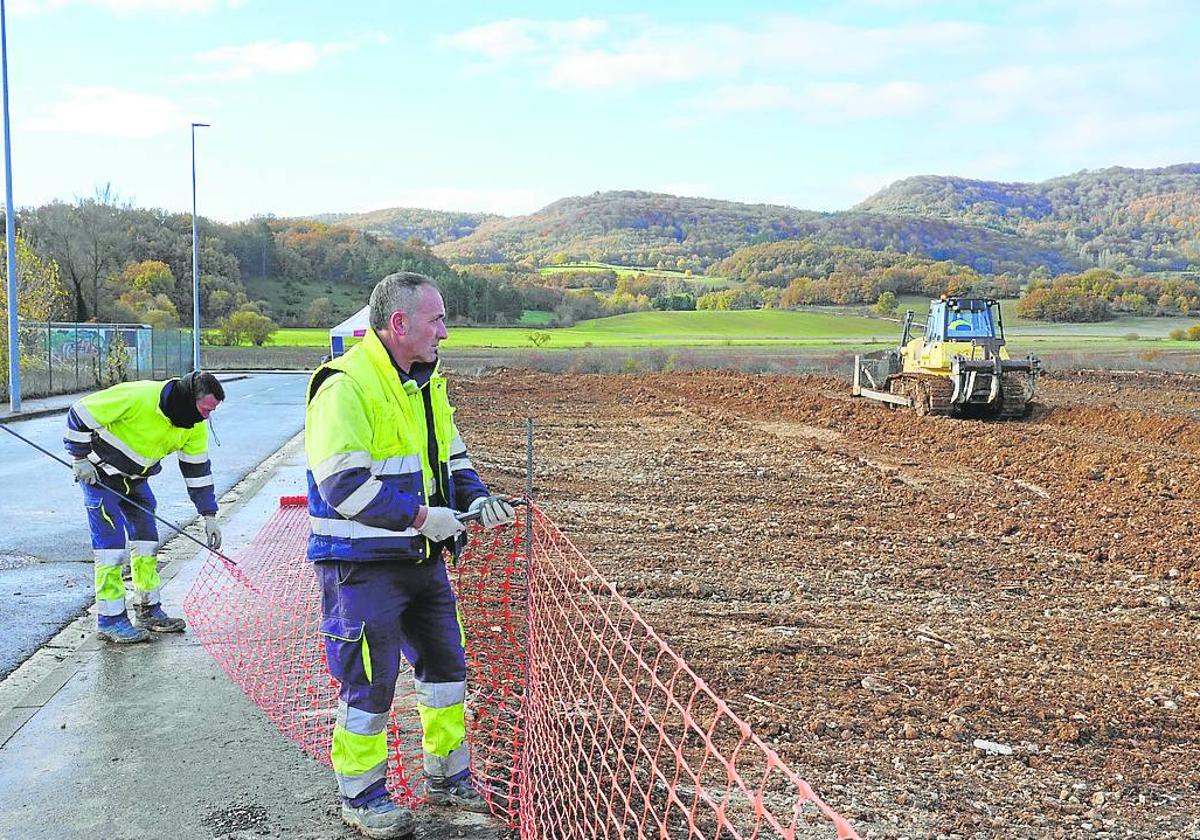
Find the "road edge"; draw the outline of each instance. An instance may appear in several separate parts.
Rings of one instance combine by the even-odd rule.
[[[70,679],[79,667],[83,655],[102,648],[95,636],[95,603],[50,639],[0,682],[0,748],[4,747],[20,730]],[[275,474],[280,467],[303,443],[303,429],[264,459],[221,496],[219,521],[227,521],[249,502]],[[161,546],[159,555],[162,563],[160,576],[164,587],[177,576],[184,563],[203,554],[191,540],[177,534]],[[5,684],[16,685],[29,684],[24,691],[15,688],[6,699]],[[189,529],[198,524],[201,517],[195,516],[184,528]]]

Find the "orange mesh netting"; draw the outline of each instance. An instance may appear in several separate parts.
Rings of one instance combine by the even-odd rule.
[[[517,526],[486,532],[473,524],[466,550],[452,570],[467,642],[469,723],[473,774],[486,782],[493,811],[526,838],[858,838],[856,832],[739,719],[637,614],[540,510],[521,507]],[[192,629],[215,660],[284,734],[326,765],[337,703],[337,686],[327,672],[318,632],[319,592],[304,555],[309,521],[302,497],[289,497],[237,559],[236,572],[214,555],[206,561],[183,605]],[[401,673],[389,727],[389,788],[402,804],[419,804],[422,761],[419,726],[411,680]],[[526,531],[533,534],[526,559]]]

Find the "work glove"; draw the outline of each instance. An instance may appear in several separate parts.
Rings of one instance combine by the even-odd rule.
[[[480,512],[480,524],[485,528],[491,529],[512,523],[515,519],[515,511],[512,505],[505,499],[499,496],[489,496],[475,499],[468,508],[468,513]]]
[[[90,461],[86,459],[76,459],[73,463],[72,467],[75,480],[81,484],[95,485],[99,483],[99,475],[96,466]]]
[[[222,543],[222,533],[214,515],[205,515],[205,532],[206,542],[209,548],[213,550],[219,550]]]
[[[466,525],[457,518],[455,511],[447,507],[428,507],[425,521],[416,529],[432,542],[439,543],[457,536],[466,530]]]

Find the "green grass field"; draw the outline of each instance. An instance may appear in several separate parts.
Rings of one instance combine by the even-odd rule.
[[[1015,340],[1052,338],[1056,339],[1068,336],[1102,339],[1124,339],[1126,335],[1135,334],[1141,339],[1165,339],[1172,329],[1185,328],[1197,323],[1196,319],[1181,317],[1142,317],[1127,315],[1120,315],[1112,320],[1094,323],[1063,323],[1057,324],[1021,318],[1016,313],[1016,299],[1004,299],[1000,301],[1002,318],[1007,336]],[[917,321],[922,321],[928,311],[929,299],[922,296],[906,296],[898,298],[898,316],[907,309],[915,310]]]
[[[538,274],[547,275],[569,272],[592,272],[613,271],[618,277],[642,275],[662,280],[682,282],[698,292],[710,291],[729,287],[731,283],[726,277],[715,277],[702,274],[690,274],[684,271],[646,267],[633,267],[595,262],[581,262],[546,266],[538,269]]]
[[[522,325],[543,326],[548,324],[552,321],[554,316],[552,312],[541,310],[524,310],[519,323]]]
[[[541,331],[551,336],[541,349],[550,350],[596,347],[707,346],[721,345],[764,346],[814,345],[847,346],[889,345],[898,340],[900,322],[837,311],[819,309],[800,311],[763,310],[745,311],[642,312],[585,321],[569,328],[554,329],[535,322],[512,328],[451,327],[446,348],[534,348],[529,335]],[[1197,343],[1166,340],[1168,330],[1196,322],[1184,318],[1128,319],[1102,324],[1047,324],[1036,322],[1008,323],[1011,349],[1016,354],[1036,352],[1036,348],[1119,347],[1135,350],[1140,346],[1188,349],[1200,348]],[[276,346],[321,347],[328,345],[328,330],[312,328],[278,330],[271,343]],[[1133,332],[1140,336],[1137,342],[1125,338]]]

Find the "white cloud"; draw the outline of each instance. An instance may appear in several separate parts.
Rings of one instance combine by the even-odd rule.
[[[875,84],[864,84],[856,82],[815,82],[804,85],[797,90],[779,84],[759,83],[721,87],[711,94],[695,99],[692,104],[700,110],[712,114],[764,111],[793,111],[813,120],[836,121],[912,115],[931,109],[936,103],[936,90],[929,86],[903,80],[893,80]]]
[[[69,90],[67,98],[61,102],[39,107],[25,125],[31,130],[38,131],[116,137],[142,138],[156,136],[186,127],[189,121],[179,106],[166,98],[108,87],[82,87]]]
[[[15,15],[26,15],[47,12],[54,12],[71,7],[81,6],[94,8],[120,15],[130,15],[144,13],[189,13],[208,12],[218,8],[235,8],[243,5],[246,0],[14,0],[9,5]]]
[[[698,101],[702,110],[718,113],[729,113],[797,109],[800,105],[800,99],[785,85],[759,82],[746,85],[727,85],[718,88],[711,94]]]
[[[782,14],[742,27],[722,24],[648,25],[641,19],[612,22],[583,19],[567,24],[519,19],[498,21],[441,38],[440,42],[500,64],[518,62],[532,65],[552,87],[589,89],[705,79],[732,79],[744,72],[804,71],[822,74],[864,72],[902,58],[935,49],[942,55],[963,53],[978,45],[985,30],[975,24],[946,21],[919,22],[892,27],[854,27]]]
[[[303,41],[282,42],[262,41],[244,45],[227,46],[195,54],[194,59],[199,63],[215,68],[209,77],[232,80],[245,80],[261,74],[291,74],[305,72],[313,68],[324,59],[361,48],[366,38],[355,41],[344,41],[319,44]],[[386,38],[380,34],[368,38],[378,43],[386,43]]]
[[[438,39],[439,45],[479,54],[488,59],[501,60],[549,49],[570,48],[586,42],[603,33],[607,28],[607,23],[597,19],[583,18],[567,21],[540,21],[522,18],[514,18],[477,26]]]

